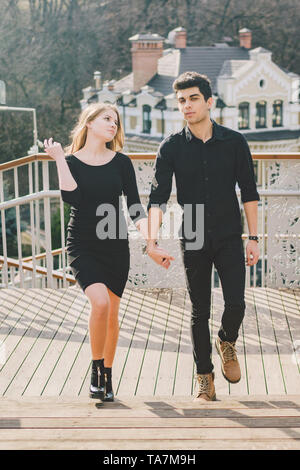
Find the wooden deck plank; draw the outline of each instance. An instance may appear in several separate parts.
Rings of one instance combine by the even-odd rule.
[[[18,323],[22,318],[23,314],[25,314],[32,304],[38,297],[37,292],[31,291],[27,294],[25,294],[24,290],[20,289],[20,297],[12,303],[5,300],[5,309],[1,309],[1,317],[2,321],[1,326],[1,333],[3,340],[8,337],[13,328],[15,328]],[[1,299],[2,297],[2,290],[1,293]]]
[[[267,295],[264,288],[260,290],[254,289],[252,292],[253,294],[259,327],[260,333],[260,338],[262,347],[267,393],[270,394],[282,394],[286,393],[284,381],[282,373],[278,351],[278,346],[277,344],[278,340],[274,328],[273,321],[269,306]]]
[[[8,318],[11,314],[11,312],[14,312],[17,307],[19,302],[22,300],[23,294],[23,289],[2,289],[1,292],[0,315],[0,322],[1,334],[4,334],[3,329],[5,329],[5,323]]]
[[[148,321],[144,324],[145,330],[144,347],[142,353],[137,354],[137,350],[132,357],[136,358],[137,371],[136,378],[134,385],[134,395],[148,394],[150,386],[154,391],[155,378],[156,378],[158,362],[156,360],[158,352],[161,346],[162,330],[164,326],[165,304],[159,301],[160,297],[159,292],[156,292],[154,296],[149,297],[149,294],[146,298],[147,310],[143,309]],[[127,379],[127,391],[130,386]],[[143,391],[143,383],[147,385]],[[145,297],[143,300],[145,307]]]
[[[116,429],[137,429],[142,430],[147,429],[151,430],[154,428],[158,430],[175,428],[180,429],[185,433],[189,429],[217,428],[220,429],[224,428],[231,429],[242,428],[253,429],[264,429],[273,428],[280,429],[291,428],[300,429],[300,423],[299,416],[263,416],[257,417],[241,416],[237,416],[225,417],[191,417],[187,418],[181,417],[157,417],[151,416],[145,417],[112,417],[114,416],[105,417],[101,414],[101,420],[97,417],[66,417],[60,418],[34,417],[27,417],[18,419],[4,418],[0,418],[0,429],[13,429],[17,430],[24,429],[77,429],[81,430],[96,429],[103,429],[107,430]]]
[[[149,336],[149,341],[145,340],[145,347],[147,343],[147,348],[143,357],[143,366],[142,361],[138,367],[139,381],[134,383],[134,390],[129,394],[148,395],[150,390],[154,392],[158,367],[163,334],[165,326],[165,314],[166,308],[164,303],[159,301],[159,293],[156,293],[155,296],[147,298],[149,305],[153,310],[153,315],[149,313],[147,331],[147,339]],[[130,377],[127,376],[126,381],[127,390],[130,390]],[[124,389],[123,387],[119,389],[119,393],[124,395]],[[150,362],[147,361],[149,357]]]
[[[278,346],[280,358],[286,389],[286,393],[292,393],[292,391],[296,389],[300,390],[300,376],[297,364],[293,361],[294,349],[293,339],[291,333],[290,323],[292,320],[292,314],[286,314],[283,301],[280,292],[274,289],[266,288],[266,291],[269,304],[271,310],[277,338],[280,338],[278,342]],[[297,322],[295,331],[299,331],[300,322],[295,314]]]
[[[81,393],[87,396],[89,392],[89,387],[83,387],[85,380],[86,376],[90,377],[88,373],[90,369],[90,362],[91,352],[88,335],[88,329],[86,329],[85,335],[82,335],[82,340],[74,357],[73,362],[69,371],[67,375],[64,383],[60,391],[60,395],[64,395],[69,396],[74,393],[74,394],[78,395]]]
[[[107,449],[114,450],[162,450],[183,450],[187,451],[202,450],[293,450],[299,450],[299,441],[288,439],[263,439],[246,441],[242,439],[240,440],[227,440],[225,445],[223,439],[209,440],[205,439],[197,440],[166,440],[162,439],[158,440],[149,440],[145,441],[139,440],[120,440],[104,441],[96,440],[90,437],[89,439],[74,439],[70,440],[64,439],[48,439],[44,440],[38,439],[33,441],[29,441],[25,439],[17,442],[13,440],[7,440],[3,443],[0,442],[0,450],[16,450],[20,449],[29,450],[53,450],[100,450],[107,451]]]
[[[177,356],[176,371],[176,376],[174,379],[172,394],[177,396],[184,395],[192,395],[193,391],[194,373],[194,363],[190,329],[191,313],[191,303],[187,291],[185,291],[182,309],[181,326],[180,333]]]
[[[67,403],[68,411],[61,413],[56,412],[51,414],[47,410],[39,409],[39,412],[30,410],[27,410],[22,413],[19,411],[15,413],[5,412],[0,418],[0,427],[6,427],[6,423],[18,424],[18,421],[23,419],[31,420],[44,418],[59,424],[61,419],[81,419],[84,424],[86,418],[97,420],[99,426],[99,413],[102,420],[117,420],[121,426],[124,419],[134,419],[143,423],[143,420],[151,418],[158,420],[165,418],[183,420],[193,420],[196,418],[206,419],[207,424],[211,418],[222,418],[231,419],[235,422],[238,422],[240,418],[250,418],[253,420],[257,418],[276,418],[287,419],[291,418],[295,419],[298,427],[300,420],[300,409],[278,409],[274,408],[260,409],[245,409],[239,408],[233,409],[219,408],[213,409],[187,408],[175,408],[169,405],[169,408],[153,409],[137,407],[111,408],[101,407],[101,411],[94,406],[92,410],[88,405],[83,408],[78,407],[74,407],[70,410]],[[161,396],[160,400],[165,400]],[[25,413],[25,417],[21,415]]]
[[[47,299],[44,307],[32,325],[32,331],[29,335],[27,341],[29,348],[27,352],[24,351],[23,360],[10,386],[12,387],[11,391],[9,392],[10,396],[18,396],[23,393],[31,379],[33,372],[41,361],[44,351],[48,347],[52,335],[54,335],[57,327],[56,321],[57,315],[56,310],[58,309],[64,293],[59,291],[51,291],[51,297]],[[20,355],[20,348],[16,348],[15,354]],[[24,337],[21,343],[22,347],[24,347]]]
[[[291,358],[292,361],[298,370],[299,378],[300,376],[300,336],[298,332],[300,331],[300,310],[297,305],[294,297],[285,292],[280,291],[281,299],[286,318],[287,323],[289,331],[293,352]],[[295,368],[293,366],[292,375],[295,371]],[[290,305],[294,308],[291,311]]]
[[[139,370],[142,360],[144,352],[151,320],[151,314],[148,310],[147,305],[143,304],[147,302],[147,296],[144,294],[140,297],[137,292],[132,294],[131,302],[126,311],[126,315],[122,327],[124,333],[127,328],[127,333],[130,338],[125,359],[123,363],[122,372],[119,381],[117,392],[118,394],[133,395],[138,383],[139,377]]]
[[[8,391],[24,361],[34,341],[42,323],[47,320],[42,312],[44,307],[51,308],[51,290],[46,290],[42,293],[37,290],[26,293],[26,298],[31,300],[29,304],[25,302],[26,308],[15,322],[10,329],[5,342],[6,346],[6,361],[1,370],[0,395],[4,395]],[[13,386],[8,393],[13,393],[17,392],[20,396],[20,389],[15,390]]]
[[[182,322],[183,312],[174,308],[173,301],[173,293],[165,299],[169,306],[168,315],[162,344],[160,361],[155,390],[155,394],[161,396],[169,396],[173,394],[174,384],[174,380],[176,376],[177,354],[179,346],[179,339],[181,335],[182,327]]]
[[[164,301],[163,304],[158,299],[156,308],[158,312],[158,316],[161,321],[160,335],[159,333],[160,341],[156,353],[156,374],[153,391],[153,396],[162,394],[166,395],[164,387],[165,383],[164,376],[165,373],[164,366],[161,370],[163,354],[165,349],[165,345],[168,340],[168,330],[171,324],[171,319],[175,324],[179,324],[179,320],[172,315],[170,303]],[[168,371],[167,383],[170,382],[170,371]],[[161,299],[161,293],[158,298]],[[161,303],[163,305],[159,306],[160,303]],[[158,390],[160,390],[160,394]]]
[[[291,294],[290,294],[293,299],[294,305],[295,303],[297,310],[298,308],[298,313],[300,316],[300,289],[299,291],[293,290]]]
[[[274,289],[273,290],[279,293],[284,300],[285,310],[296,315],[296,317],[299,317],[300,311],[300,290],[291,289],[287,290],[279,289],[278,290]]]
[[[75,317],[74,312],[71,307],[76,297],[77,291],[72,290],[72,292],[67,289],[62,291],[63,295],[58,308],[52,316],[52,320],[58,325],[51,333],[49,336],[49,341],[46,348],[39,353],[39,361],[34,369],[32,367],[32,374],[22,394],[26,396],[37,396],[42,395],[43,390],[51,376],[63,347],[64,346],[66,337],[68,336],[75,321]]]
[[[260,345],[259,331],[257,325],[257,319],[252,293],[251,296],[246,288],[245,293],[246,310],[243,322],[245,347],[245,352],[247,364],[247,371],[249,394],[254,394],[254,395],[267,393],[266,386],[265,376],[262,357],[262,353]]]
[[[65,382],[72,367],[74,359],[79,350],[86,333],[88,300],[80,293],[76,293],[74,301],[70,308],[73,316],[73,322],[68,329],[69,330],[62,341],[63,345],[60,351],[60,353],[48,379],[47,382],[42,391],[42,395],[61,395]]]
[[[149,325],[145,346],[141,360],[138,365],[137,381],[135,386],[134,395],[142,396],[143,395],[148,395],[150,390],[154,390],[155,380],[157,372],[157,366],[158,362],[156,359],[157,355],[156,353],[159,349],[161,341],[157,336],[157,332],[160,331],[160,325],[156,326],[156,322],[161,320],[158,320],[157,304],[159,296],[159,293],[157,292],[154,299],[150,299],[147,307],[149,318]]]
[[[183,436],[183,429],[171,427],[165,429],[157,428],[138,428],[138,434],[136,428],[119,428],[118,430],[106,428],[104,433],[102,429],[97,429],[93,428],[80,430],[76,429],[17,429],[19,430],[11,429],[0,430],[0,439],[1,441],[14,439],[17,446],[18,441],[42,439],[49,441],[55,439],[67,440],[69,439],[82,441],[91,439],[105,442],[114,440],[116,442],[121,441],[139,440],[149,441],[150,440],[159,441],[162,439],[169,441],[176,439],[177,441],[182,440],[182,446],[185,440],[193,440],[198,441],[203,439],[215,441],[223,438],[225,449],[227,440],[231,441],[237,439],[252,440],[265,439],[274,440],[278,439],[297,440],[300,445],[300,433],[299,428],[287,427],[289,428],[230,428],[230,433],[227,428],[184,428],[184,438]]]

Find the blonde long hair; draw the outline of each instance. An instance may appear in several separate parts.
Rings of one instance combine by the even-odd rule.
[[[82,148],[85,144],[87,136],[87,131],[88,129],[86,125],[87,123],[92,121],[100,114],[108,109],[112,110],[117,113],[118,119],[118,127],[116,135],[112,141],[106,143],[106,147],[114,151],[118,151],[122,149],[124,144],[124,132],[120,117],[119,111],[115,105],[110,103],[92,103],[87,106],[81,113],[77,122],[70,134],[70,136],[72,143],[68,147],[64,148],[67,153],[73,153],[77,151]]]

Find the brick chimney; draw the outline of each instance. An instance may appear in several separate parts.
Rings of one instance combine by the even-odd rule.
[[[186,48],[187,36],[186,30],[182,27],[178,27],[168,33],[168,42],[175,48],[180,49],[184,49]]]
[[[132,56],[133,86],[133,91],[138,92],[157,72],[158,59],[163,56],[163,48],[164,38],[157,34],[145,33],[138,34],[129,38],[132,44],[131,50]]]
[[[185,29],[181,27],[179,27],[175,29],[175,48],[181,49],[185,49],[186,47],[187,38],[187,34]]]
[[[243,47],[247,49],[251,49],[252,45],[251,46],[252,38],[252,31],[246,28],[242,28],[244,29],[239,30],[239,35],[240,47]]]

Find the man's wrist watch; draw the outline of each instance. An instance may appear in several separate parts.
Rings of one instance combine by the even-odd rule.
[[[248,238],[250,240],[255,240],[258,244],[259,240],[259,237],[257,236],[249,235]]]

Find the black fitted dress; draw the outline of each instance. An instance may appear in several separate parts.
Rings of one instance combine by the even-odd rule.
[[[76,189],[72,191],[61,190],[62,199],[71,205],[70,218],[67,229],[67,239],[66,246],[68,263],[72,270],[73,274],[83,291],[90,285],[96,283],[104,283],[112,292],[121,297],[127,281],[130,264],[130,258],[127,225],[126,219],[122,209],[122,193],[125,196],[130,217],[134,222],[146,216],[139,197],[134,169],[130,157],[117,151],[113,158],[108,163],[101,165],[88,165],[73,155],[67,155],[66,160],[73,177],[77,183]]]

